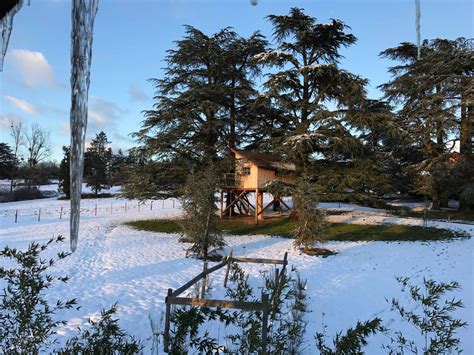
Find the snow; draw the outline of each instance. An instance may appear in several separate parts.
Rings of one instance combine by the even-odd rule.
[[[235,255],[268,258],[282,258],[287,251],[290,265],[297,267],[303,277],[308,280],[309,312],[306,316],[308,323],[303,353],[315,353],[314,332],[323,330],[323,324],[327,325],[327,333],[331,338],[337,332],[377,316],[383,319],[385,325],[395,330],[401,329],[409,336],[415,336],[413,327],[401,322],[386,300],[395,297],[404,302],[408,300],[394,276],[407,276],[420,285],[424,277],[440,281],[458,281],[463,288],[452,295],[463,300],[465,307],[455,314],[470,324],[459,332],[465,354],[474,353],[472,336],[473,328],[473,238],[460,240],[432,242],[333,242],[326,246],[339,252],[336,256],[321,258],[302,255],[293,248],[291,239],[263,236],[229,236],[225,239]],[[178,201],[154,201],[152,210],[149,202],[138,209],[138,201],[108,198],[82,200],[82,207],[80,241],[76,252],[58,263],[55,270],[60,275],[69,275],[70,281],[64,285],[58,285],[51,289],[48,296],[51,301],[76,297],[82,308],[78,311],[64,311],[59,317],[68,320],[68,325],[61,329],[59,337],[61,342],[74,333],[76,327],[85,325],[88,317],[97,316],[100,310],[118,302],[118,316],[122,327],[145,342],[145,353],[149,353],[151,346],[151,331],[149,315],[158,325],[164,308],[164,300],[168,288],[175,289],[202,271],[202,262],[184,256],[186,245],[177,242],[177,235],[138,231],[125,226],[123,222],[140,219],[174,217],[180,216]],[[59,219],[60,208],[68,209],[68,202],[54,199],[37,200],[0,204],[0,249],[6,245],[24,249],[32,241],[43,242],[55,235],[69,236],[69,218]],[[332,210],[351,211],[347,214],[327,217],[333,221],[352,223],[394,223],[423,225],[421,220],[396,218],[376,209],[337,203],[322,203],[321,207]],[[261,284],[260,272],[271,267],[257,264],[242,264],[253,285]],[[213,298],[222,297],[224,273],[223,269],[212,274]],[[430,226],[464,230],[474,237],[474,225],[440,222],[430,222]],[[373,338],[366,350],[367,354],[381,354],[380,344],[390,341],[384,334]],[[61,250],[68,251],[68,242],[50,248],[48,254]],[[39,223],[35,213],[40,207],[43,212]],[[20,215],[16,224],[12,212],[17,209]],[[224,325],[217,330],[222,336]],[[99,212],[95,216],[96,203]],[[114,209],[110,214],[110,203]]]

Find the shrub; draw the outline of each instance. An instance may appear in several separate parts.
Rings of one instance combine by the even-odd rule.
[[[423,279],[423,290],[418,286],[411,284],[409,278],[405,277],[397,277],[397,281],[403,286],[403,292],[407,289],[411,299],[415,305],[411,311],[400,304],[399,300],[391,299],[392,308],[407,322],[414,326],[419,332],[423,340],[423,344],[419,344],[414,340],[410,340],[400,331],[395,331],[395,337],[391,339],[391,344],[383,346],[391,354],[403,353],[406,351],[416,353],[421,352],[425,354],[436,354],[459,353],[463,350],[460,347],[460,339],[454,335],[459,328],[465,327],[467,323],[453,317],[453,313],[459,308],[464,307],[461,301],[454,298],[448,298],[445,294],[460,288],[460,285],[455,281],[447,283],[440,282],[430,279]]]
[[[104,355],[121,354],[136,354],[140,352],[143,347],[140,342],[126,334],[118,325],[118,319],[111,318],[116,314],[117,308],[115,303],[110,309],[101,311],[101,318],[97,321],[89,320],[90,329],[87,329],[81,332],[81,328],[77,329],[80,333],[67,341],[66,347],[57,352],[60,354],[100,354]]]
[[[185,352],[196,350],[200,352],[209,353],[219,350],[225,353],[241,353],[246,354],[259,352],[262,347],[262,311],[254,311],[211,309],[204,307],[182,307],[173,312],[172,319],[174,327],[171,334],[171,353],[179,354]],[[293,277],[296,272],[293,268],[289,274],[286,270],[281,276],[281,283],[275,284],[275,272],[264,273],[264,286],[262,292],[268,294],[271,301],[271,308],[267,332],[268,332],[267,352],[280,354],[297,353],[302,342],[306,326],[304,319],[306,311],[306,283],[299,276]],[[233,264],[229,279],[230,283],[226,291],[226,296],[232,300],[251,302],[256,302],[260,300],[255,297],[255,291],[248,282],[248,277],[237,264]],[[220,345],[217,339],[213,338],[208,331],[200,331],[201,326],[208,322],[217,320],[225,323],[228,332],[226,340],[233,347]]]
[[[10,268],[0,267],[0,280],[7,283],[0,297],[0,348],[3,353],[13,353],[18,352],[37,353],[56,341],[51,340],[51,336],[56,333],[57,326],[64,325],[66,321],[58,321],[53,319],[53,315],[64,309],[72,309],[76,304],[76,300],[72,299],[65,301],[58,300],[56,304],[50,306],[45,297],[45,291],[51,287],[54,282],[67,282],[68,277],[55,277],[48,273],[48,269],[54,265],[56,261],[64,258],[71,253],[57,252],[57,259],[52,258],[48,260],[41,259],[39,254],[51,245],[65,239],[61,236],[49,240],[46,244],[31,243],[25,252],[16,249],[12,249],[7,246],[0,252],[0,256],[12,260],[16,265]]]
[[[180,223],[182,230],[181,240],[187,242],[193,243],[189,251],[199,258],[207,259],[209,254],[210,248],[221,248],[226,244],[216,228],[216,199],[215,194],[217,187],[218,180],[216,174],[212,165],[189,175],[186,183],[182,189],[181,205],[184,213],[184,216]]]

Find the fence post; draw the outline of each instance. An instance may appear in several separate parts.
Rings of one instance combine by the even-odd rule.
[[[140,212],[140,201],[138,204],[138,212]]]
[[[162,209],[164,209],[164,204],[165,200],[163,198],[162,203]]]
[[[16,209],[15,216],[15,223],[17,223],[18,211],[18,209]]]
[[[112,215],[113,210],[113,206],[111,202],[110,209]]]
[[[94,211],[96,217],[97,215],[97,202],[95,205],[95,213]]]
[[[151,200],[150,209],[151,211],[153,208],[153,200]]]
[[[276,267],[275,272],[274,288],[272,296],[271,297],[272,310],[271,315],[272,320],[274,320],[276,315],[276,311],[277,305],[280,289],[279,269],[277,268]],[[283,278],[283,269],[281,275]]]
[[[227,283],[230,270],[232,261],[232,258],[233,250],[231,249],[227,258],[227,267],[225,276],[224,281],[224,287],[227,287]]]
[[[60,219],[62,219],[63,211],[63,206],[61,206],[60,213]]]
[[[38,223],[40,221],[41,215],[41,208],[39,208],[38,217]]]
[[[207,280],[207,275],[205,275],[202,280],[201,298],[205,298],[205,292]],[[208,263],[209,262],[205,261],[203,267],[203,272],[206,272],[208,267]]]
[[[173,205],[172,206],[174,210],[175,207],[175,199],[174,198],[172,199]]]
[[[269,305],[268,294],[264,293],[262,295],[262,312],[263,310],[262,319],[262,349],[261,353],[264,355],[268,354],[267,353],[267,341],[268,325]]]
[[[171,310],[170,308],[171,306],[169,302],[169,299],[172,295],[172,290],[170,287],[168,290],[167,296],[165,299],[166,308],[165,315],[165,320],[164,341],[163,340],[164,347],[164,352],[168,353],[169,349],[169,342],[170,322]]]

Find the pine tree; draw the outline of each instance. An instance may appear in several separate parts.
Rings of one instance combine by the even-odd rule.
[[[216,215],[217,210],[215,193],[218,186],[218,180],[214,166],[212,164],[197,171],[193,171],[188,175],[187,180],[181,191],[181,204],[184,214],[181,224],[183,233],[182,240],[193,243],[189,250],[199,258],[207,259],[211,247],[219,248],[225,245],[223,238],[219,233],[216,227],[217,216]]]
[[[257,96],[253,81],[254,76],[259,72],[259,66],[251,60],[253,55],[265,49],[266,42],[260,34],[256,33],[247,38],[243,38],[228,28],[209,36],[191,26],[186,26],[186,33],[184,38],[176,42],[176,49],[168,51],[166,72],[163,79],[150,79],[156,90],[154,109],[146,111],[142,127],[135,135],[142,145],[141,149],[149,166],[142,169],[141,173],[156,172],[159,176],[131,176],[128,185],[128,191],[143,195],[159,194],[165,191],[176,195],[183,183],[183,178],[171,179],[170,176],[186,177],[191,167],[196,170],[199,166],[216,163],[228,154],[228,148],[247,142],[250,138],[249,129],[255,116],[249,114],[253,101]],[[143,178],[154,181],[153,185],[130,186],[135,182],[143,181]],[[161,165],[173,167],[171,173],[165,169],[154,169]],[[152,187],[155,191],[140,191]]]
[[[14,169],[15,169],[18,164],[18,161],[9,145],[5,143],[0,143],[0,178],[4,179],[5,178],[10,178]]]
[[[431,195],[434,209],[448,206],[449,195],[453,193],[460,195],[473,184],[461,177],[465,174],[453,171],[449,153],[454,145],[451,137],[460,132],[463,157],[462,170],[469,170],[471,163],[466,151],[466,136],[472,121],[469,115],[468,103],[472,93],[467,84],[472,78],[472,57],[469,42],[463,38],[453,40],[437,39],[423,42],[420,59],[417,58],[417,47],[410,43],[403,43],[396,47],[382,51],[381,56],[401,62],[401,65],[394,66],[390,70],[394,77],[391,81],[381,86],[387,98],[401,107],[397,114],[404,122],[405,129],[412,138],[411,145],[423,151],[424,159],[418,164],[411,165],[418,171],[419,177],[418,191]],[[456,173],[462,180],[456,182],[454,178]]]
[[[281,113],[278,126],[285,134],[281,136],[298,135],[298,139],[307,141],[303,153],[295,163],[300,170],[311,154],[317,152],[329,158],[344,151],[348,152],[357,143],[346,124],[349,120],[350,109],[363,100],[365,80],[340,68],[337,63],[341,57],[340,48],[352,45],[356,40],[355,36],[346,32],[347,26],[339,20],[333,20],[328,24],[317,23],[315,18],[305,14],[302,9],[292,8],[289,14],[281,16],[273,15],[267,16],[273,26],[274,38],[278,45],[278,49],[265,52],[254,57],[256,61],[280,69],[275,73],[269,73],[264,85],[267,90],[265,94],[273,100],[276,107]],[[329,109],[330,103],[336,103],[336,109]]]
[[[64,154],[59,167],[59,190],[64,193],[67,199],[71,198],[70,197],[70,146],[63,146],[62,149]]]
[[[85,160],[87,161],[88,171],[85,171],[86,175],[85,178],[88,187],[91,187],[96,195],[102,190],[110,187],[110,166],[112,158],[112,151],[110,147],[106,147],[111,143],[107,138],[106,133],[102,131],[95,135],[97,136],[91,141],[90,147],[88,147],[85,156]]]
[[[297,233],[298,242],[304,244],[306,249],[320,237],[324,216],[316,209],[317,197],[325,188],[345,192],[349,188],[353,189],[356,182],[360,183],[363,172],[367,172],[367,164],[359,164],[362,158],[370,156],[369,152],[352,128],[360,124],[360,115],[356,115],[363,107],[365,96],[365,80],[339,67],[340,48],[348,47],[356,42],[356,37],[347,32],[348,27],[341,21],[333,19],[329,24],[318,23],[315,18],[304,13],[304,9],[292,8],[288,15],[273,15],[267,16],[273,26],[273,34],[278,48],[254,56],[255,61],[275,68],[279,71],[267,74],[267,81],[263,84],[267,91],[263,94],[270,99],[278,113],[274,123],[273,146],[280,150],[292,162],[296,165],[296,173],[299,177],[293,196],[294,210],[297,221]],[[337,181],[332,177],[336,175],[343,177]],[[310,178],[317,175],[318,179]]]

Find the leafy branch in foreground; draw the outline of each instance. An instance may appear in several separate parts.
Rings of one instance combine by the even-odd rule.
[[[382,325],[382,320],[378,318],[371,319],[373,320],[362,322],[357,322],[356,326],[347,330],[345,334],[338,332],[332,342],[333,343],[333,347],[328,346],[325,341],[326,335],[326,325],[323,332],[319,332],[315,333],[316,347],[322,355],[353,354],[362,354],[362,348],[368,344],[367,338],[379,332],[383,332],[387,330]]]
[[[407,287],[410,297],[417,305],[413,310],[409,310],[400,304],[399,300],[391,299],[392,310],[394,310],[406,321],[414,326],[420,333],[425,342],[421,347],[421,351],[425,354],[440,354],[457,352],[461,352],[460,343],[460,339],[454,335],[459,328],[466,327],[468,323],[453,317],[453,313],[459,308],[463,307],[462,301],[454,298],[447,298],[445,294],[456,290],[460,288],[459,282],[454,281],[446,283],[442,282],[437,282],[431,279],[423,279],[423,290],[418,286],[411,284],[409,278],[405,277],[396,277],[397,281],[403,286],[403,292]],[[420,346],[413,340],[408,340],[401,331],[397,331],[394,338],[391,339],[391,344],[383,346],[391,354],[403,353],[407,351],[418,354]]]
[[[10,268],[0,267],[0,280],[7,283],[0,296],[0,349],[5,353],[17,352],[19,348],[23,353],[37,353],[57,340],[50,340],[51,335],[55,334],[58,326],[65,325],[66,321],[54,320],[53,315],[58,314],[61,310],[74,308],[77,303],[75,299],[64,301],[58,300],[55,305],[50,305],[46,299],[44,292],[56,282],[67,283],[68,277],[57,277],[47,273],[48,269],[55,265],[56,261],[67,257],[71,253],[61,252],[57,253],[57,259],[52,258],[48,260],[40,259],[40,253],[54,243],[62,242],[65,238],[60,235],[42,245],[32,242],[24,252],[7,246],[0,251],[0,258],[7,258],[16,265]]]
[[[117,313],[117,306],[115,303],[110,309],[101,311],[101,317],[97,322],[89,318],[90,329],[87,329],[78,335],[68,340],[65,348],[58,352],[60,354],[102,354],[106,355],[111,354],[138,354],[143,347],[140,342],[126,334],[118,325],[118,319],[111,318]],[[79,328],[79,332],[82,330]]]

